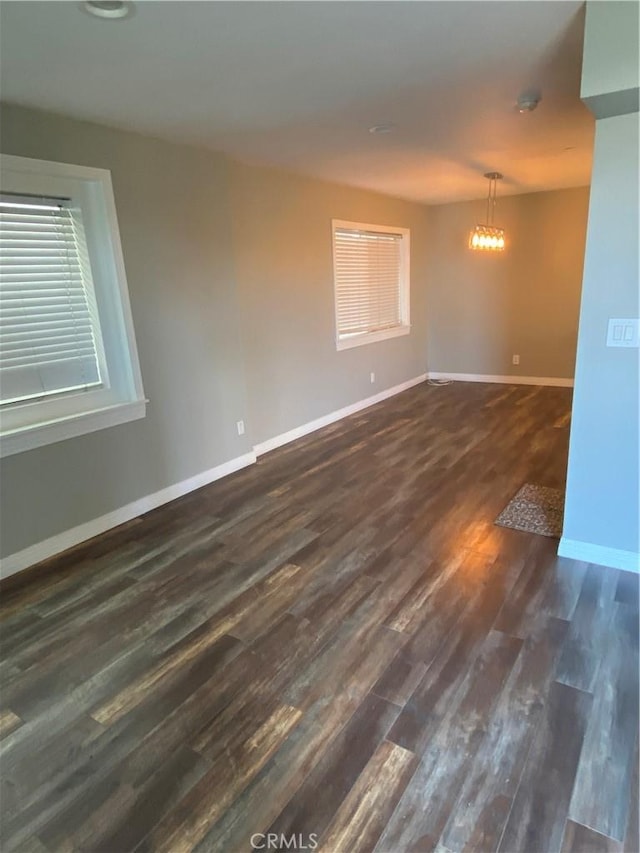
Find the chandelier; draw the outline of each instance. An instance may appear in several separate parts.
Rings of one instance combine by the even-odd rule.
[[[477,224],[470,234],[469,241],[469,248],[473,250],[488,251],[505,251],[505,230],[494,225],[494,215],[496,203],[497,183],[504,176],[498,172],[489,172],[483,176],[489,180],[489,189],[487,199],[486,220],[485,224]]]

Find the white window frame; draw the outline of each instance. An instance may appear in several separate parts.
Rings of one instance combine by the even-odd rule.
[[[336,349],[340,351],[409,334],[411,329],[410,318],[410,229],[397,227],[355,222],[336,219],[331,220],[332,233],[334,296],[335,335]],[[335,237],[337,229],[359,230],[375,233],[391,233],[401,236],[400,280],[399,285],[400,290],[399,299],[401,323],[394,327],[340,338],[338,327],[338,312],[336,262],[336,244]]]
[[[144,417],[147,411],[139,364],[110,172],[106,170],[0,154],[0,184],[3,192],[70,198],[81,210],[105,356],[106,368],[102,385],[97,388],[71,392],[0,406],[0,456],[6,456]]]

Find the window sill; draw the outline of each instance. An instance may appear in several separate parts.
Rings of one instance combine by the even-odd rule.
[[[74,437],[145,417],[146,411],[146,399],[121,403],[91,411],[79,413],[52,421],[22,427],[2,433],[0,437],[0,457],[4,457]]]
[[[402,325],[391,329],[387,329],[375,332],[337,340],[336,347],[338,351],[343,350],[402,336],[410,334],[410,325]]]

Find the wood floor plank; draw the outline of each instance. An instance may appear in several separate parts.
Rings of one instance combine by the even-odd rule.
[[[71,822],[77,810],[88,799],[102,796],[105,780],[110,780],[117,765],[125,765],[134,785],[139,784],[158,760],[158,755],[170,755],[184,740],[184,726],[189,719],[200,725],[210,716],[209,699],[211,692],[209,681],[220,677],[219,670],[227,661],[235,661],[240,643],[235,638],[223,637],[190,667],[178,674],[165,693],[155,693],[147,698],[145,704],[107,728],[100,726],[96,737],[89,729],[83,749],[74,754],[60,755],[67,763],[54,763],[38,788],[28,789],[29,777],[19,776],[25,795],[18,798],[17,811],[1,824],[5,839],[18,842],[30,832],[37,831],[63,813]],[[88,723],[98,726],[91,718]]]
[[[570,627],[558,665],[556,680],[587,692],[593,692],[597,674],[610,632],[610,624],[614,613],[613,602],[618,581],[615,572],[605,570],[598,566],[589,566],[571,623]]]
[[[227,633],[228,623],[216,621],[213,625],[209,622],[200,626],[168,651],[166,655],[151,670],[100,705],[91,711],[92,718],[104,726],[110,726],[146,699],[155,688],[166,679],[175,673],[182,672],[198,658],[224,639],[231,640]]]
[[[473,758],[483,739],[488,720],[521,649],[521,640],[494,631],[487,638],[476,664],[463,683],[458,699],[451,702],[448,710],[432,728],[433,733],[421,755],[420,763],[378,844],[379,851],[420,849],[427,837],[436,841],[440,838],[454,802],[471,766]],[[393,739],[393,730],[388,737]]]
[[[66,636],[76,634],[81,626],[96,619],[105,609],[110,611],[121,601],[127,601],[126,589],[121,596],[105,595],[105,588],[124,573],[135,577],[136,567],[142,566],[155,572],[174,565],[177,560],[188,555],[191,561],[201,545],[203,554],[210,553],[212,543],[211,520],[206,518],[172,534],[172,527],[161,526],[161,532],[155,532],[151,537],[130,543],[126,540],[124,546],[93,560],[86,560],[70,578],[64,578],[58,583],[54,583],[56,573],[52,572],[53,582],[37,598],[40,603],[40,614],[33,608],[27,608],[28,616],[20,630],[3,622],[2,631],[3,653],[11,654],[18,650],[23,657],[33,648],[36,659],[43,646],[55,639],[58,644]],[[3,599],[2,610],[11,618]]]
[[[156,685],[176,671],[187,666],[225,635],[259,633],[278,612],[282,612],[299,587],[295,577],[300,573],[299,567],[285,564],[236,598],[214,618],[201,625],[170,648],[163,657],[147,674],[91,712],[94,719],[105,725],[110,725],[142,701]],[[251,627],[243,629],[248,621]]]
[[[395,656],[383,674],[378,680],[372,689],[374,694],[388,701],[400,706],[404,706],[425,674],[426,665],[421,662],[416,662],[407,657],[405,651],[401,650]]]
[[[95,741],[103,733],[104,728],[91,718],[84,714],[75,719],[71,730],[59,737],[55,737],[45,744],[37,751],[23,751],[18,764],[11,764],[7,761],[2,760],[2,812],[5,825],[7,821],[29,806],[32,801],[45,796],[57,774],[61,772],[66,778],[71,766],[78,755],[90,750]]]
[[[495,624],[496,629],[519,636],[524,637],[541,614],[567,620],[571,619],[576,607],[587,568],[587,564],[561,558],[556,555],[557,545],[554,540],[544,537],[537,537],[540,541],[520,576],[512,594],[506,602]]]
[[[61,812],[40,830],[39,837],[50,850],[60,850],[66,847],[111,853],[122,850],[131,850],[142,840],[157,822],[159,813],[169,809],[186,794],[208,769],[206,762],[182,745],[175,753],[167,756],[165,762],[138,786],[134,785],[128,777],[116,772],[109,773],[100,784],[73,806],[73,822],[67,812]]]
[[[620,571],[616,590],[615,601],[625,604],[638,611],[640,592],[639,594],[640,584],[640,575],[625,571]]]
[[[303,717],[276,755],[223,816],[211,829],[198,847],[198,851],[245,849],[248,839],[254,832],[265,832],[295,795],[301,784],[315,768],[321,755],[328,750],[341,733],[365,698],[377,676],[371,664],[382,657],[384,669],[385,643],[391,632],[377,633],[368,649],[362,654],[350,673],[349,690],[336,690],[330,667],[326,667],[323,683],[323,674],[317,673],[321,682],[306,694]],[[300,673],[299,678],[305,682],[305,675]]]
[[[486,734],[463,782],[442,835],[442,841],[453,850],[496,850],[504,830],[539,720],[543,714],[557,659],[561,651],[569,626],[565,621],[543,618],[536,631],[527,637],[486,727]]]
[[[534,738],[499,848],[500,853],[512,853],[516,850],[523,853],[536,853],[560,849],[580,755],[592,705],[592,695],[553,681],[548,694],[548,702]]]
[[[143,707],[137,711],[138,720],[118,732],[119,722],[113,728],[117,734],[126,733],[129,739],[137,732],[144,731],[145,724],[155,717],[157,721],[162,720],[160,725],[151,730],[139,747],[127,760],[130,774],[138,764],[141,769],[134,774],[133,781],[137,784],[139,776],[144,776],[147,768],[153,761],[155,756],[165,754],[176,747],[186,735],[187,731],[198,732],[207,721],[217,716],[235,696],[239,696],[246,682],[252,675],[251,656],[240,656],[223,671],[223,678],[215,678],[190,694],[182,704],[176,707],[173,701],[167,708],[162,697],[152,697],[150,706],[143,715]],[[272,670],[262,671],[259,666],[260,660],[254,655],[253,674],[260,672],[262,684],[273,683],[270,677]],[[113,750],[114,743],[112,738],[103,746],[108,758]],[[276,644],[286,655],[288,644],[279,639]],[[212,684],[217,681],[217,693],[212,692]],[[295,628],[296,622],[291,618],[288,624]],[[295,671],[295,657],[291,665]]]
[[[506,592],[514,579],[511,575],[512,567],[493,563],[492,568],[492,584],[480,587],[472,596],[469,605],[456,624],[443,639],[441,647],[392,728],[389,739],[401,746],[419,753],[425,746],[473,669],[475,660],[503,603]]]
[[[629,795],[634,769],[634,745],[638,730],[638,617],[634,610],[623,604],[616,604],[603,661],[594,689],[594,701],[577,774],[569,815],[571,819],[619,841],[624,841],[629,811]]]
[[[19,853],[51,853],[51,852],[36,835],[31,835],[20,844],[19,848],[14,848],[10,846],[3,848],[8,853],[14,853],[14,850],[19,850]]]
[[[20,693],[32,709],[39,705],[41,711],[16,731],[10,734],[3,745],[3,764],[5,768],[19,764],[31,753],[42,750],[61,730],[69,730],[75,718],[85,713],[108,695],[119,690],[138,675],[148,669],[154,659],[196,626],[204,621],[202,615],[192,608],[187,609],[154,630],[148,622],[138,635],[137,630],[131,633],[125,646],[120,648],[120,656],[103,668],[93,672],[88,668],[86,680],[67,684],[64,691],[54,689],[61,682],[45,673],[40,680],[35,670],[32,677],[25,678],[27,695]],[[18,680],[17,689],[22,686]]]
[[[0,711],[0,739],[1,739],[21,725],[23,721],[14,712],[9,709]]]
[[[640,734],[636,742],[635,752],[632,766],[633,772],[631,787],[629,794],[629,810],[623,848],[626,853],[630,853],[630,851],[640,851],[640,829],[639,825],[640,795],[639,777],[640,773]]]
[[[123,597],[117,596],[107,600],[108,604],[90,615],[81,625],[64,623],[58,630],[57,643],[45,642],[44,648],[33,647],[22,649],[12,656],[18,666],[25,670],[35,666],[40,671],[52,671],[59,665],[68,672],[71,666],[87,667],[91,658],[95,659],[94,668],[99,668],[99,660],[106,664],[121,647],[124,635],[131,643],[170,622],[199,600],[194,590],[187,594],[190,582],[198,581],[201,593],[219,589],[226,582],[231,585],[235,576],[240,586],[241,568],[215,560],[215,568],[212,572],[210,565],[193,564],[190,558],[184,557],[171,565],[172,577],[163,584],[141,584],[134,597],[128,590]]]
[[[398,604],[390,616],[387,623],[390,628],[413,635],[419,627],[426,623],[430,625],[441,609],[442,600],[446,596],[451,600],[457,591],[462,595],[468,596],[472,589],[477,588],[479,578],[491,561],[483,559],[470,552],[461,551],[454,559],[444,562],[425,559],[424,571],[407,594]],[[473,581],[469,576],[473,573]]]
[[[322,838],[319,849],[325,853],[351,853],[372,851],[416,767],[418,759],[414,754],[384,740],[376,750],[346,797]]]
[[[253,465],[140,517],[0,585],[1,768],[0,835],[3,851],[194,851],[202,853],[250,850],[252,833],[287,833],[317,834],[323,850],[486,852],[500,847],[514,853],[568,849],[638,850],[637,705],[633,700],[638,604],[637,576],[556,557],[557,540],[495,526],[494,519],[525,481],[563,489],[569,431],[563,427],[572,402],[570,389],[457,383],[442,387],[418,386],[263,456]]]
[[[105,696],[116,691],[149,666],[154,656],[161,653],[191,629],[194,625],[203,621],[201,615],[188,609],[155,631],[146,634],[143,644],[124,645],[118,658],[104,669],[91,673],[87,679],[74,687],[65,686],[65,690],[56,689],[55,685],[61,682],[53,680],[53,687],[47,673],[38,679],[36,669],[23,686],[19,678],[14,687],[19,691],[25,689],[32,692],[34,698],[30,702],[39,703],[45,710],[7,737],[3,745],[3,768],[7,772],[13,768],[29,762],[29,757],[40,753],[62,732],[72,732],[74,722]]]
[[[570,424],[571,415],[570,411],[565,413],[558,418],[556,420],[553,425],[555,429],[556,428],[560,429],[568,427]]]
[[[561,851],[565,853],[625,853],[621,843],[598,833],[586,826],[567,820]]]
[[[249,740],[244,742],[231,754],[223,753],[214,766],[168,814],[162,818],[151,834],[152,847],[160,853],[167,851],[174,853],[191,850],[204,836],[208,829],[266,763],[301,717],[301,711],[290,706],[282,705],[257,729]]]
[[[421,609],[421,622],[407,646],[407,654],[413,659],[430,665],[441,646],[444,640],[458,624],[474,599],[481,591],[483,582],[492,570],[495,560],[482,554],[462,550],[450,559],[436,562],[440,570],[438,580],[428,600]]]
[[[325,753],[308,777],[304,781],[296,794],[267,831],[279,834],[309,836],[312,832],[319,836],[325,831],[343,800],[385,736],[399,709],[379,697],[369,695],[362,703],[349,723]]]

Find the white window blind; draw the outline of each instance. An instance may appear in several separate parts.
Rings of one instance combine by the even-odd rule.
[[[51,198],[37,198],[3,193],[0,197],[0,403],[9,404],[101,385],[100,359],[101,343],[90,270],[80,213],[64,200]]]
[[[403,233],[365,231],[340,227],[334,227],[334,257],[337,329],[338,339],[396,328],[403,324]]]

